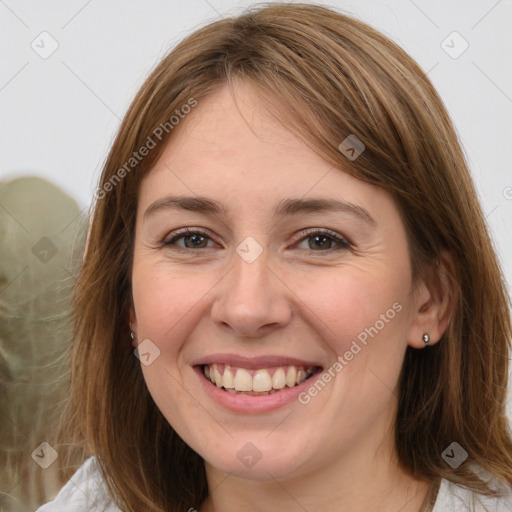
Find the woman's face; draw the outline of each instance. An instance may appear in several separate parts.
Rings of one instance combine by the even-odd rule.
[[[143,180],[138,201],[133,270],[133,304],[130,327],[136,332],[143,375],[156,405],[183,440],[205,459],[208,467],[259,480],[304,475],[346,459],[363,465],[392,446],[398,379],[407,344],[421,347],[421,329],[418,325],[419,292],[413,292],[406,234],[392,196],[331,166],[263,112],[255,91],[246,84],[236,85],[239,112],[227,86],[203,101],[181,121],[156,165]]]

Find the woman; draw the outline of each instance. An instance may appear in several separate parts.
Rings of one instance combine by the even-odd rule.
[[[184,40],[159,64],[138,93],[120,128],[101,177],[85,258],[76,289],[72,389],[57,450],[73,441],[81,450],[65,457],[83,464],[53,502],[40,511],[99,509],[132,511],[331,510],[341,511],[512,510],[512,444],[504,411],[511,329],[505,286],[461,148],[441,100],[419,66],[395,44],[365,24],[321,6],[276,4],[207,25]]]

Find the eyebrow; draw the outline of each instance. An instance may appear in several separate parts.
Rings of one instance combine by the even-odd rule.
[[[348,213],[372,225],[376,225],[376,221],[372,217],[369,212],[360,206],[342,200],[321,198],[311,198],[309,199],[286,199],[281,201],[275,208],[273,212],[275,217],[283,217],[306,213],[325,212],[341,212]],[[154,214],[159,211],[171,209],[180,209],[207,214],[217,215],[227,217],[229,213],[229,209],[223,204],[209,198],[198,196],[194,197],[180,196],[166,196],[155,201],[148,207],[143,215],[144,219]]]

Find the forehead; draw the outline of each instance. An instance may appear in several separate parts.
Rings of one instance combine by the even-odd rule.
[[[181,120],[179,125],[174,129],[159,159],[142,181],[139,200],[145,206],[167,194],[193,196],[209,196],[236,212],[244,209],[269,207],[273,209],[286,198],[315,197],[342,199],[367,208],[379,197],[384,196],[385,192],[357,179],[323,159],[267,112],[268,105],[254,87],[248,84],[238,83],[234,89],[234,97],[228,85],[223,86],[209,96],[199,101],[197,106]]]
[[[311,164],[325,163],[289,130],[273,118],[266,110],[271,107],[255,86],[244,82],[236,82],[231,90],[227,84],[221,87],[214,93],[200,100],[194,110],[183,119],[169,140],[162,157],[168,157],[172,160],[193,161],[212,159],[213,165],[217,162],[237,164],[240,171],[249,170],[260,170],[260,176],[271,163],[273,168],[279,163],[292,163],[298,172],[303,168],[296,163],[303,159]]]

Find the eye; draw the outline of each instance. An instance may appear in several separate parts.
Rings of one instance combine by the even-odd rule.
[[[312,238],[312,242],[308,243],[308,248],[304,249],[308,252],[329,252],[349,249],[353,246],[349,241],[332,231],[325,229],[318,229],[308,232],[302,232],[298,235],[303,237],[299,240],[302,242]],[[337,244],[337,247],[332,247],[333,243]]]
[[[325,229],[317,229],[312,231],[303,231],[298,235],[301,236],[300,243],[308,239],[313,239],[312,243],[308,243],[308,248],[302,249],[309,253],[314,252],[329,252],[352,248],[352,245],[349,241],[332,231]],[[201,231],[196,231],[186,228],[176,233],[170,238],[165,239],[163,242],[164,246],[174,246],[173,248],[182,252],[189,252],[190,249],[208,249],[208,241],[211,241],[209,235]],[[175,243],[183,238],[183,246]],[[333,242],[337,247],[332,247]]]
[[[199,248],[200,249],[209,248],[205,246],[205,241],[211,240],[206,233],[199,231],[193,231],[187,228],[175,234],[172,238],[163,240],[163,244],[166,246],[176,246],[177,249],[183,251],[187,251],[187,249]],[[176,244],[176,240],[184,239],[184,246],[178,245]]]

